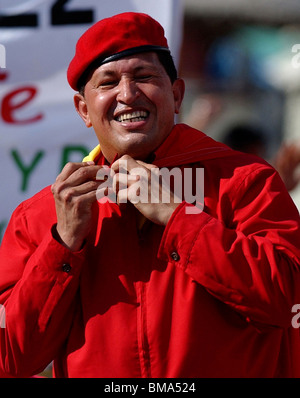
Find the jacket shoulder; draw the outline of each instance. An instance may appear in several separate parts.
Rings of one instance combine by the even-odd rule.
[[[43,205],[44,206],[54,204],[54,201],[50,185],[49,185],[31,197],[25,200],[21,203],[22,208],[26,211],[29,211],[37,206]]]
[[[14,212],[12,217],[16,220],[22,220],[22,224],[26,226],[28,230],[33,235],[41,233],[47,229],[51,228],[52,225],[55,224],[57,219],[56,216],[55,204],[52,192],[50,186],[48,186],[30,198],[22,202],[17,208]]]

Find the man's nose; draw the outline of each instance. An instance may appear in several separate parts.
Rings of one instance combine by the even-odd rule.
[[[139,90],[134,80],[133,80],[125,78],[119,82],[118,89],[117,100],[120,102],[128,104],[132,103],[139,95]]]

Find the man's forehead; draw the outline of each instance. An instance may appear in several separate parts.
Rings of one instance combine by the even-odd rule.
[[[163,66],[162,66],[156,53],[154,52],[148,52],[126,57],[113,61],[101,65],[93,72],[98,75],[98,74],[109,75],[124,71],[130,71],[134,73],[138,72],[142,70],[152,68],[150,69],[164,70]]]

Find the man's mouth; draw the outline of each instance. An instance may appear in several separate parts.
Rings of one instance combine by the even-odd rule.
[[[133,111],[135,112],[130,112],[121,114],[116,117],[116,120],[119,122],[138,122],[143,121],[148,117],[149,113],[150,112],[144,111]]]

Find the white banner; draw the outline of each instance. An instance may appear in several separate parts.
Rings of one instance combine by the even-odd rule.
[[[82,157],[98,143],[96,137],[92,130],[87,130],[76,112],[73,103],[73,91],[68,85],[66,78],[67,67],[74,54],[75,45],[80,35],[91,25],[98,20],[121,12],[136,11],[150,14],[164,26],[171,50],[176,62],[178,57],[181,39],[182,9],[180,0],[4,0],[0,0],[0,177],[0,196],[1,200],[0,215],[0,242],[13,209],[22,201],[31,196],[42,188],[54,182],[62,167],[68,161],[81,161]]]

